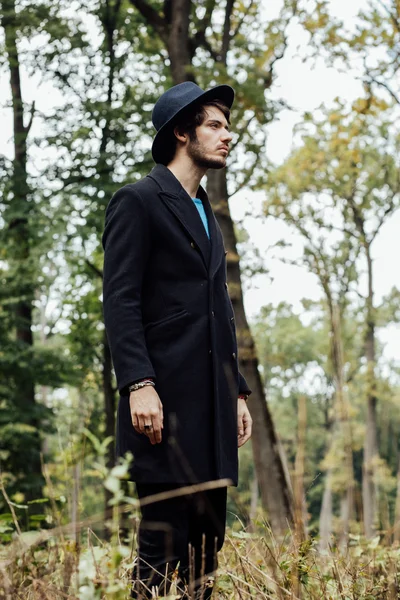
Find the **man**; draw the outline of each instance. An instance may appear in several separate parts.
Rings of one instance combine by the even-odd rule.
[[[178,564],[182,587],[186,586],[186,598],[209,598],[212,591],[212,575],[216,568],[216,554],[222,546],[225,532],[227,480],[237,486],[238,468],[238,450],[251,436],[251,419],[246,403],[250,390],[238,369],[237,348],[234,315],[227,288],[225,253],[222,235],[200,180],[209,168],[225,168],[230,143],[229,118],[235,92],[229,86],[221,85],[205,92],[192,82],[186,82],[173,87],[163,94],[154,106],[152,118],[157,132],[151,149],[156,165],[146,177],[117,191],[107,207],[104,235],[104,317],[120,394],[117,421],[117,455],[132,451],[134,459],[130,474],[136,485],[142,513],[138,539],[139,557],[132,598],[150,597],[152,586],[168,592],[170,574]],[[179,489],[192,484],[204,484],[202,490],[179,493]],[[165,492],[165,499],[152,503],[148,497]],[[221,482],[209,490],[204,483],[211,481]]]

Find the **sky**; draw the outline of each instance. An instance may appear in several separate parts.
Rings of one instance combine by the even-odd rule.
[[[295,27],[290,33],[291,43],[283,59],[276,63],[276,77],[272,98],[284,98],[294,110],[282,111],[278,119],[268,127],[267,156],[276,164],[283,162],[293,146],[293,126],[300,121],[305,110],[311,112],[322,105],[329,106],[337,96],[349,101],[364,93],[357,72],[340,72],[327,66],[319,59],[313,69],[295,54],[304,55],[308,39]],[[266,257],[268,276],[257,279],[257,286],[247,291],[245,297],[246,314],[251,318],[257,315],[261,306],[268,303],[277,304],[282,301],[292,303],[298,313],[302,311],[300,300],[305,297],[316,300],[323,296],[316,277],[303,268],[287,265],[276,259],[268,248],[281,239],[293,244],[291,257],[299,256],[302,247],[301,238],[282,222],[271,219],[262,221],[256,217],[242,218],[252,202],[256,213],[263,200],[263,194],[242,191],[231,198],[230,205],[233,218],[244,225],[250,236],[253,245],[259,249],[261,255]],[[400,210],[382,227],[373,245],[375,291],[377,304],[395,286],[400,288],[400,271],[397,260],[400,255]],[[365,6],[365,0],[331,0],[331,12],[344,21],[347,26],[351,24],[359,9]],[[386,358],[400,360],[400,326],[391,326],[378,333],[379,338],[385,345],[384,354]]]
[[[293,145],[293,126],[301,120],[304,111],[311,112],[321,105],[329,106],[337,96],[350,101],[363,93],[362,86],[355,72],[340,72],[327,66],[319,59],[312,69],[309,63],[303,62],[297,54],[304,55],[307,49],[307,37],[298,27],[294,26],[288,31],[290,43],[284,58],[276,63],[276,77],[271,97],[284,99],[293,109],[281,111],[279,118],[268,127],[267,156],[276,164],[281,163],[289,153]],[[257,217],[244,217],[250,205],[254,206],[254,215],[259,211],[264,194],[241,191],[231,198],[230,204],[233,219],[245,225],[252,243],[264,257],[269,272],[268,277],[257,279],[254,286],[245,293],[245,308],[250,319],[256,316],[261,306],[268,303],[277,304],[282,301],[293,304],[296,311],[301,312],[300,300],[305,297],[317,300],[322,296],[316,277],[301,268],[284,265],[268,248],[281,238],[293,244],[292,256],[300,255],[302,245],[300,238],[285,224],[271,219],[263,220]],[[383,227],[373,246],[375,287],[377,303],[394,286],[400,287],[400,270],[397,265],[400,254],[400,210]],[[38,86],[38,78],[28,78],[24,73],[22,77],[23,94],[27,102],[36,101],[37,108],[45,113],[62,100],[56,90]],[[365,5],[365,0],[330,0],[331,12],[350,26],[359,9]],[[0,154],[11,156],[12,119],[10,109],[0,107]],[[379,333],[380,340],[386,344],[384,352],[386,358],[400,360],[400,327],[393,326]],[[9,96],[9,82],[7,73],[0,71],[0,98],[2,107]],[[281,3],[279,0],[272,2],[264,0],[265,13],[275,17]]]

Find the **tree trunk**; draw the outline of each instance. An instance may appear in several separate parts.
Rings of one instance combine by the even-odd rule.
[[[393,537],[393,541],[398,545],[400,544],[400,456],[398,461],[397,480],[397,491],[396,495],[395,514],[394,525],[393,529],[394,533]]]
[[[347,396],[345,392],[344,377],[344,364],[340,306],[334,300],[329,280],[320,272],[319,276],[327,301],[330,320],[331,345],[330,352],[335,390],[334,413],[334,421],[332,425],[332,433],[330,443],[327,452],[333,454],[336,450],[337,441],[343,440],[341,444],[344,456],[344,464],[339,464],[338,468],[345,471],[346,487],[342,494],[340,509],[341,511],[340,546],[347,545],[350,521],[354,514],[354,474],[352,436]],[[320,514],[320,548],[327,549],[330,540],[332,523],[332,478],[335,470],[331,468],[327,470],[324,492]]]
[[[72,493],[71,500],[70,521],[72,525],[72,535],[74,540],[77,545],[80,541],[79,522],[79,513],[80,491],[80,485],[81,481],[80,474],[80,465],[77,461],[72,467]]]
[[[171,20],[169,32],[167,49],[171,65],[171,72],[172,78],[175,83],[179,83],[184,81],[193,80],[189,68],[191,61],[189,39],[188,35],[191,5],[191,0],[175,0],[171,2]]]
[[[227,196],[226,176],[224,171],[209,170],[207,178],[207,189],[209,197],[223,234],[227,257],[228,286],[234,310],[238,337],[239,355],[239,367],[253,392],[248,401],[253,420],[253,432],[252,439],[253,455],[262,504],[267,510],[271,526],[275,534],[283,534],[293,522],[293,496],[288,473],[269,409],[267,404],[258,366],[258,360],[252,335],[245,314],[241,284],[239,257],[236,248],[236,240],[233,223],[230,213]]]
[[[104,404],[106,419],[106,425],[105,436],[115,436],[115,409],[116,405],[115,400],[115,392],[112,380],[112,362],[110,348],[106,334],[104,331],[103,344],[103,386]],[[115,465],[115,443],[108,444],[107,459],[107,468],[110,469]]]
[[[348,403],[344,383],[344,366],[343,347],[341,325],[341,313],[338,304],[330,305],[331,315],[332,347],[335,386],[336,392],[336,410],[335,412],[339,427],[339,433],[343,436],[344,455],[346,479],[347,485],[346,490],[341,500],[341,547],[347,545],[350,523],[354,515],[354,469],[353,460],[352,437]]]
[[[376,318],[374,306],[373,267],[371,253],[371,244],[383,222],[383,220],[373,235],[368,238],[365,226],[365,220],[361,210],[355,203],[353,199],[349,197],[348,201],[354,216],[354,222],[359,234],[360,242],[364,248],[367,262],[368,292],[366,302],[365,356],[367,361],[367,406],[366,429],[364,445],[362,492],[363,508],[364,534],[369,538],[373,536],[377,525],[377,495],[375,478],[377,462],[379,455],[377,437],[377,412],[376,407],[377,403],[376,390],[375,361],[375,336]]]
[[[376,527],[377,507],[377,498],[374,477],[376,469],[376,463],[378,455],[377,434],[377,415],[376,406],[377,402],[376,393],[375,362],[375,319],[373,301],[373,284],[372,261],[370,253],[370,246],[366,243],[365,245],[368,269],[367,326],[365,341],[365,353],[367,361],[367,412],[366,431],[364,447],[363,476],[362,488],[363,498],[364,528],[366,537],[373,537]]]
[[[121,5],[120,0],[112,4],[107,2],[102,22],[105,35],[109,63],[106,107],[98,160],[97,169],[100,176],[103,172],[107,172],[107,161],[106,150],[110,135],[110,111],[112,104],[112,100],[114,87],[115,65],[115,39],[114,39],[118,17]],[[103,338],[103,348],[102,381],[105,416],[105,437],[111,436],[114,440],[107,446],[106,465],[109,470],[115,465],[115,448],[116,422],[115,418],[116,402],[115,391],[113,387],[112,376],[112,359],[107,336],[104,329]],[[106,513],[110,511],[108,503],[112,497],[112,493],[105,488],[104,491],[104,522],[106,523],[109,519]],[[106,527],[104,531],[104,536],[109,539],[110,532]]]
[[[331,541],[332,529],[332,487],[331,483],[332,475],[332,469],[328,469],[325,478],[325,484],[321,507],[319,522],[319,534],[320,536],[319,547],[322,551],[328,549]]]
[[[27,138],[32,121],[33,111],[28,125],[24,126],[24,107],[21,88],[19,57],[17,43],[17,19],[14,0],[4,0],[2,4],[3,11],[2,22],[5,34],[5,46],[7,54],[12,98],[14,155],[12,187],[13,197],[12,213],[8,219],[8,209],[4,213],[4,218],[8,225],[9,259],[18,274],[18,279],[15,284],[14,297],[18,298],[14,303],[15,325],[15,333],[19,351],[24,355],[24,361],[28,366],[22,369],[15,381],[16,391],[15,396],[20,408],[21,419],[37,429],[31,438],[31,454],[30,463],[26,466],[31,476],[31,484],[25,495],[25,501],[41,498],[44,481],[41,470],[40,454],[41,448],[38,428],[40,424],[36,415],[35,384],[33,372],[29,367],[33,345],[32,324],[32,310],[34,298],[34,287],[32,279],[32,267],[30,259],[30,236],[28,218],[31,207],[27,174]],[[31,505],[34,512],[38,505]]]
[[[115,391],[112,384],[112,359],[107,337],[104,329],[103,344],[103,369],[102,373],[103,381],[103,393],[105,408],[105,437],[111,436],[115,439],[115,429],[116,425],[115,414],[116,405],[115,396]],[[115,464],[115,443],[112,442],[108,445],[106,459],[106,465],[108,469],[112,469]],[[108,504],[113,494],[105,488],[104,509],[104,522],[108,521],[107,513],[111,510]],[[107,538],[110,533],[106,529],[104,533]]]
[[[39,300],[41,299],[37,297],[37,299],[40,303],[40,341],[43,346],[45,346],[47,341],[46,330],[47,324],[46,311],[48,300],[48,298],[45,303]],[[41,401],[44,406],[49,407],[48,398],[48,387],[43,385],[40,388],[40,393]],[[45,460],[48,454],[48,437],[42,440],[42,444],[41,451]]]
[[[258,481],[255,473],[254,473],[250,489],[251,496],[250,501],[249,517],[251,528],[253,528],[253,523],[257,516],[257,511],[259,495],[259,490]]]
[[[303,394],[298,401],[298,422],[297,449],[295,462],[294,483],[295,530],[297,543],[299,544],[304,541],[305,537],[306,523],[306,509],[304,489],[305,455],[305,447],[307,416],[307,408],[306,399]]]

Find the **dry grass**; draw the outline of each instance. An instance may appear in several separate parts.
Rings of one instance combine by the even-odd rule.
[[[393,600],[399,597],[400,550],[397,546],[388,547],[380,546],[378,538],[368,542],[357,537],[351,538],[348,548],[341,552],[333,548],[325,554],[319,551],[316,541],[307,539],[297,544],[295,535],[288,535],[286,539],[278,542],[272,535],[265,521],[260,520],[253,526],[254,532],[228,530],[224,547],[219,556],[219,566],[214,598],[246,600],[250,598],[283,600],[312,599],[367,600],[376,598]],[[137,508],[134,502],[127,507],[131,517],[130,540],[121,540],[117,524],[121,512],[114,507],[110,525],[113,530],[112,540],[106,543],[97,537],[91,527],[95,519],[50,530],[17,533],[11,544],[3,545],[0,556],[0,598],[10,600],[93,600],[98,599],[121,600],[129,598],[129,577],[135,562],[135,529],[138,517]],[[78,538],[83,542],[77,543],[72,539],[77,529],[81,532]],[[176,598],[174,584],[169,598]]]
[[[67,520],[57,507],[53,496],[50,503],[49,516],[56,527],[24,532],[19,525],[15,509],[0,481],[0,488],[10,510],[9,527],[0,526],[0,539],[7,540],[6,528],[13,528],[11,539],[2,545],[0,551],[0,600],[127,600],[129,596],[129,580],[135,563],[136,533],[139,518],[138,501],[125,495],[121,483],[127,470],[118,465],[106,475],[104,485],[114,492],[105,523],[103,513],[72,523],[62,524]],[[223,600],[239,599],[310,600],[394,600],[400,597],[400,549],[398,544],[390,546],[382,544],[391,536],[378,536],[371,541],[351,534],[347,547],[339,549],[333,545],[328,551],[320,552],[317,541],[305,535],[302,520],[302,511],[298,509],[294,531],[289,531],[285,539],[275,539],[262,513],[253,521],[249,532],[237,518],[233,529],[228,529],[224,547],[220,553],[214,597]],[[95,529],[106,524],[111,541],[105,541],[95,534]],[[169,599],[180,597],[176,593],[176,581],[174,576]],[[216,487],[227,482],[211,482],[197,487]],[[50,478],[46,475],[49,491],[53,493]],[[170,496],[183,493],[183,489],[166,494]]]

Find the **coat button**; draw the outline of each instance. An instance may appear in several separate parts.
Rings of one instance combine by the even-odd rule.
[[[235,359],[236,359],[236,353],[232,353],[232,358]]]
[[[212,317],[215,317],[215,313],[213,310],[211,313]]]
[[[230,320],[233,324],[234,321],[234,317],[231,317]]]
[[[209,350],[209,354],[211,355],[212,354],[212,350],[210,348]]]
[[[226,290],[228,290],[228,286],[227,282],[224,283]]]
[[[195,244],[192,240],[191,245],[191,246],[194,250],[196,248]]]

